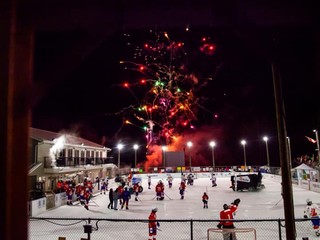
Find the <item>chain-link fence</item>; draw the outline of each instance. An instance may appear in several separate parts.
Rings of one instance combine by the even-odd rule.
[[[30,218],[29,225],[29,240],[67,240],[92,239],[96,240],[100,239],[107,240],[122,240],[126,239],[135,240],[140,240],[148,239],[149,235],[148,228],[148,220],[138,219],[95,219],[85,218],[81,219],[77,218]],[[207,231],[210,228],[217,228],[218,220],[169,220],[159,219],[160,226],[157,231],[157,239],[184,240],[208,240]],[[256,239],[261,240],[286,240],[285,225],[284,219],[253,219],[249,220],[234,220],[234,224],[237,229],[248,228],[252,228],[256,230]],[[296,219],[296,239],[311,240],[320,238],[316,236],[311,219]],[[241,237],[239,233],[236,240],[251,240],[248,235]],[[216,238],[209,239],[223,239],[222,235],[217,235]]]

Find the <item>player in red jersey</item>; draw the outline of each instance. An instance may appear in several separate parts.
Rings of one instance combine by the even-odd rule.
[[[240,203],[240,199],[238,198],[239,199],[235,199],[233,203],[230,205],[225,204],[223,205],[223,209],[220,213],[220,220],[223,220],[216,226],[219,228],[227,229],[231,229],[235,228],[235,227],[232,220],[234,219],[235,212],[237,211],[239,203]],[[236,236],[234,232],[224,232],[223,234],[223,238],[230,240],[228,239],[236,240]]]
[[[148,219],[149,219],[148,225],[149,231],[149,240],[156,240],[157,231],[157,227],[161,226],[159,225],[161,224],[157,221],[157,216],[156,214],[158,210],[157,208],[153,208],[150,214]]]
[[[186,185],[184,181],[181,181],[179,188],[179,192],[181,196],[180,200],[181,199],[184,199],[184,194],[186,187]]]
[[[88,205],[89,207],[89,202],[92,196],[89,188],[86,188],[85,192],[84,193],[85,206],[84,206],[88,211],[89,209]]]
[[[155,188],[156,194],[157,201],[158,200],[163,200],[164,198],[164,185],[161,180],[160,180],[156,186]]]
[[[204,205],[203,208],[208,208],[208,200],[209,198],[206,192],[205,191],[202,197],[202,201]]]

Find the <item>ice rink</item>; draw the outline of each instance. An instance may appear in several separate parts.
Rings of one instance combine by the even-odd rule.
[[[234,219],[273,219],[284,218],[284,211],[281,193],[281,186],[280,182],[263,176],[262,182],[266,188],[255,192],[242,191],[234,192],[230,187],[230,178],[217,178],[217,186],[212,188],[210,178],[203,178],[195,179],[193,186],[187,185],[185,194],[185,198],[181,200],[178,188],[181,180],[177,178],[173,180],[173,187],[169,189],[166,179],[153,178],[151,189],[148,189],[147,180],[143,179],[142,185],[144,189],[139,196],[139,201],[135,201],[133,194],[129,204],[129,210],[121,209],[117,211],[106,208],[109,202],[108,193],[105,195],[96,194],[90,203],[88,212],[83,206],[77,204],[70,206],[65,205],[55,209],[50,210],[36,217],[45,218],[76,218],[141,219],[146,220],[153,206],[158,208],[157,217],[159,220],[163,219],[167,220],[176,219],[202,219],[215,220],[219,219],[219,213],[222,209],[223,204],[229,204],[236,198],[242,199]],[[127,236],[131,230],[137,232],[128,239],[148,239],[146,223],[139,223],[135,224],[130,222],[121,224],[113,224],[112,229],[108,228],[108,238],[100,237],[98,231],[92,233],[92,239],[123,239],[120,235]],[[306,204],[306,199],[309,198],[315,203],[320,204],[320,194],[303,189],[293,184],[293,190],[295,218],[303,218],[303,214]],[[187,232],[178,229],[182,226],[176,223],[162,222],[157,239],[190,239]],[[36,222],[32,222],[30,230],[29,239],[35,240],[42,239],[57,239],[57,238],[44,238],[57,230],[50,230],[50,227],[44,229]],[[245,227],[256,227],[258,239],[276,239],[277,225],[264,226],[266,229],[259,236],[259,229],[264,225],[257,225],[253,222],[246,223]],[[155,185],[161,179],[165,184],[165,197],[163,201],[157,201],[155,198]],[[303,232],[310,232],[309,239],[318,239],[313,237],[313,232],[311,224],[304,222],[301,227],[305,228]],[[203,209],[202,195],[205,191],[209,196],[208,209]],[[216,228],[216,222],[208,223],[200,229]],[[206,239],[206,232],[202,230],[194,239]],[[111,178],[109,186],[115,189],[116,185]],[[237,223],[235,227],[239,227],[243,224]]]

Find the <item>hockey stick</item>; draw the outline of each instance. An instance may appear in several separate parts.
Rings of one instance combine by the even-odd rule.
[[[281,199],[273,206],[277,206],[280,202],[282,199],[281,197]]]
[[[99,205],[93,200],[89,200],[92,202],[97,206],[99,207]]]
[[[166,196],[171,200],[173,199],[171,198],[164,192],[165,197]]]
[[[142,203],[143,203],[139,197],[136,197],[138,200],[139,201]]]

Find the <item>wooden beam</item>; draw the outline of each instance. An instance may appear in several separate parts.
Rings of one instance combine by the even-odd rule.
[[[31,29],[19,22],[17,10],[18,0],[2,0],[0,4],[0,43],[0,123],[0,167],[3,171],[0,175],[0,180],[3,184],[3,197],[0,201],[1,210],[1,222],[5,224],[1,239],[10,240],[17,239],[24,240],[28,240],[28,212],[27,201],[28,199],[27,176],[29,153],[28,148],[29,144],[30,105],[28,89],[30,89],[32,74],[33,44],[33,35]]]

